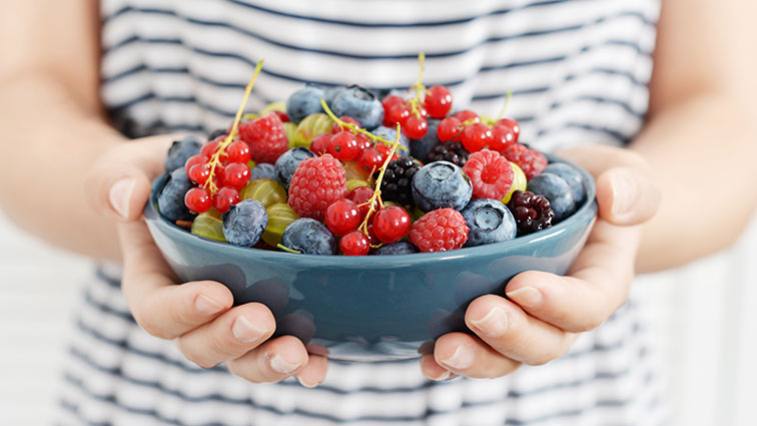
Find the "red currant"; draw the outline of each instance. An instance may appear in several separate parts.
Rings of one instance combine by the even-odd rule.
[[[469,110],[465,110],[458,112],[453,116],[462,122],[464,123],[467,121],[475,122],[479,122],[480,120],[478,114],[473,111]]]
[[[384,161],[385,157],[377,148],[381,145],[377,145],[377,146],[364,150],[359,160],[359,164],[364,170],[368,172],[372,172],[380,168]]]
[[[358,187],[354,189],[348,194],[348,198],[352,200],[355,205],[359,208],[361,217],[365,217],[369,210],[369,205],[368,203],[375,191],[369,187],[362,186],[364,187]]]
[[[360,123],[355,119],[351,117],[347,116],[343,116],[339,118],[341,119],[340,120],[346,123],[351,124],[355,126],[360,127]],[[344,127],[344,128],[337,123],[333,123],[331,131],[332,133],[336,133],[342,130],[346,130],[348,128]]]
[[[355,160],[360,156],[361,150],[356,137],[350,131],[342,130],[332,136],[328,144],[328,152],[340,161],[345,162]]]
[[[329,230],[335,235],[340,237],[345,235],[352,231],[356,230],[362,221],[362,216],[358,207],[352,200],[346,199],[334,201],[326,210],[324,222]]]
[[[186,207],[191,211],[197,213],[203,213],[209,210],[212,204],[210,195],[206,189],[198,187],[190,189],[185,195],[184,200]]]
[[[278,117],[281,121],[283,123],[289,122],[290,120],[290,118],[287,113],[280,111],[274,111],[274,112]]]
[[[425,118],[414,115],[411,115],[403,121],[402,126],[405,135],[412,139],[418,140],[423,138],[426,134],[428,130],[428,123]]]
[[[313,139],[310,146],[310,150],[314,153],[318,155],[324,154],[328,152],[328,148],[330,144],[332,134],[324,134],[318,136]]]
[[[452,107],[452,95],[446,87],[442,86],[433,86],[427,91],[424,103],[425,108],[431,117],[437,119],[442,119],[449,113]]]
[[[370,250],[370,241],[361,231],[352,231],[341,238],[339,243],[341,254],[348,256],[363,256],[368,254]]]
[[[394,127],[397,123],[401,123],[405,119],[411,114],[411,109],[405,102],[393,104],[389,109],[385,111],[384,122],[383,124],[388,127]]]
[[[225,152],[228,157],[228,161],[234,163],[248,163],[251,159],[251,154],[250,149],[248,144],[240,140],[236,140],[227,147]]]
[[[207,181],[210,175],[210,165],[206,163],[199,163],[201,164],[196,164],[191,167],[188,172],[187,175],[191,181],[199,185],[204,185]]]
[[[366,136],[362,134],[357,134],[355,136],[358,142],[358,145],[361,152],[368,148],[372,147],[373,144],[370,139]]]
[[[514,134],[512,130],[508,127],[496,124],[491,128],[492,137],[490,145],[489,143],[489,148],[495,151],[502,153],[509,145],[514,143]]]
[[[378,211],[374,216],[372,221],[373,227],[373,232],[381,243],[388,244],[396,242],[402,239],[409,233],[412,222],[409,214],[401,207],[395,205],[390,207],[386,207]]]
[[[247,164],[239,163],[231,163],[224,168],[224,177],[223,181],[226,187],[227,186],[240,190],[246,186],[249,181],[251,172]]]
[[[382,105],[385,112],[389,110],[393,105],[398,104],[404,104],[405,100],[401,97],[396,95],[387,95],[382,101]]]
[[[488,146],[492,140],[492,132],[486,124],[480,123],[473,123],[464,129],[462,139],[462,143],[465,149],[470,152],[476,152]]]
[[[209,159],[205,156],[201,154],[197,154],[189,158],[186,162],[184,168],[186,173],[189,174],[190,169],[194,166],[199,164],[203,164],[207,163]]]
[[[458,118],[453,117],[449,117],[442,120],[439,124],[437,128],[437,136],[442,143],[450,141],[459,141],[462,136],[463,131],[464,127],[462,123]]]
[[[516,143],[519,141],[519,137],[521,130],[519,124],[516,120],[508,118],[502,118],[496,122],[496,126],[497,125],[503,126],[508,128],[512,131],[514,138],[513,142]]]
[[[222,187],[217,193],[215,197],[214,204],[216,209],[222,214],[227,212],[231,207],[235,205],[240,201],[240,197],[239,192],[235,189],[231,187]]]
[[[388,145],[383,143],[380,143],[376,144],[375,148],[382,156],[382,160],[381,165],[384,165],[383,164],[390,152],[392,148]],[[391,160],[395,160],[399,158],[399,155],[397,150],[395,150],[395,153]]]

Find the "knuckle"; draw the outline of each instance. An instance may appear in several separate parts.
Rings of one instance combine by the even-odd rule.
[[[215,367],[218,363],[210,359],[204,351],[199,351],[194,348],[186,339],[181,338],[177,341],[179,349],[185,358],[202,368],[207,369]]]

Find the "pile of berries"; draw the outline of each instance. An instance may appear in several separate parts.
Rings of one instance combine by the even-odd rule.
[[[444,251],[505,241],[548,228],[570,216],[587,198],[582,174],[566,163],[549,163],[543,154],[519,142],[520,126],[511,118],[489,119],[468,110],[453,112],[453,96],[445,86],[424,87],[420,81],[408,94],[392,93],[380,100],[375,93],[357,86],[326,88],[308,85],[291,95],[286,103],[275,103],[256,114],[240,115],[230,129],[218,131],[204,144],[192,137],[176,141],[168,152],[165,169],[169,177],[157,198],[159,212],[169,220],[203,238],[244,247],[252,247],[320,255],[388,255]]]

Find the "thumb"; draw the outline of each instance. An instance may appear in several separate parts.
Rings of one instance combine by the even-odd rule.
[[[173,138],[169,136],[161,136],[141,139],[117,145],[112,148],[99,158],[95,166],[89,174],[86,185],[87,195],[93,207],[101,213],[123,221],[133,221],[141,217],[144,207],[150,196],[152,180],[162,172],[166,152]]]

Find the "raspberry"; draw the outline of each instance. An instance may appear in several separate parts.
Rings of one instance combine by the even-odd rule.
[[[523,171],[526,175],[527,179],[529,180],[538,175],[546,168],[548,162],[545,156],[539,152],[528,148],[527,146],[520,144],[511,144],[505,148],[503,154],[508,160],[517,164]]]
[[[485,149],[470,155],[468,160],[463,169],[471,180],[473,187],[473,197],[499,200],[503,199],[510,189],[514,179],[514,173],[509,161],[497,152]]]
[[[250,121],[241,124],[239,129],[240,138],[250,146],[252,160],[256,163],[267,163],[274,164],[280,155],[287,151],[288,147],[288,141],[284,125],[278,115],[273,112],[263,117]]]
[[[444,208],[431,211],[427,213],[413,224],[409,236],[409,240],[422,252],[434,252],[447,251],[461,248],[466,243],[469,231],[469,229],[462,215],[456,210],[449,208]]]
[[[390,162],[385,172],[381,186],[382,198],[387,201],[392,201],[402,205],[411,205],[413,202],[411,185],[413,176],[420,168],[417,162],[408,157],[404,157]]]
[[[332,203],[345,197],[346,189],[345,171],[341,163],[329,154],[325,154],[320,157],[310,158],[302,161],[292,176],[289,186],[289,196],[288,203],[298,215],[312,218],[322,221],[326,210]]]
[[[429,162],[442,161],[448,161],[458,166],[462,167],[467,162],[469,154],[462,145],[460,142],[448,142],[435,146],[428,155]]]
[[[513,194],[508,206],[516,221],[519,235],[523,235],[549,228],[552,224],[554,217],[554,212],[547,198],[543,196],[535,194],[529,191],[515,191]]]

